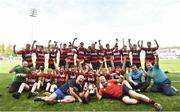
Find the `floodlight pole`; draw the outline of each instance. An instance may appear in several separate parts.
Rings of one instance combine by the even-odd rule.
[[[31,35],[31,42],[35,41],[34,40],[34,18],[37,17],[37,9],[33,8],[31,8],[30,11],[30,15],[29,15],[32,19],[32,27],[31,32],[32,30]]]

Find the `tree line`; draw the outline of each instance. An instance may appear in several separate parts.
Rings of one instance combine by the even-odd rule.
[[[13,52],[13,45],[11,44],[6,45],[2,43],[1,45],[0,43],[0,55],[3,56],[9,56],[14,55]]]

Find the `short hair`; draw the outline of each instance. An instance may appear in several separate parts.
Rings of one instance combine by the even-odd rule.
[[[149,41],[146,43],[151,44],[151,42]]]
[[[131,68],[135,66],[137,67],[135,64],[133,64],[130,66]]]

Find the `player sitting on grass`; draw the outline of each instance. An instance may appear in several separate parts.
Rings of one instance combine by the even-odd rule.
[[[17,99],[19,99],[21,94],[23,91],[24,90],[28,90],[26,91],[31,90],[29,93],[27,98],[31,98],[34,93],[35,95],[35,91],[37,87],[37,82],[38,76],[35,68],[32,67],[31,70],[32,71],[28,74],[15,74],[20,77],[25,77],[26,78],[26,82],[22,83],[20,87],[19,88],[18,92],[14,93],[12,96]]]
[[[51,104],[59,102],[63,102],[67,103],[74,102],[76,98],[77,99],[78,99],[79,102],[83,102],[82,101],[81,97],[84,95],[83,89],[81,85],[81,84],[84,80],[84,76],[82,75],[80,75],[76,78],[78,79],[73,79],[69,80],[64,84],[60,87],[54,92],[49,96],[42,97],[38,97],[33,101],[43,101],[48,103]]]
[[[43,73],[42,75],[43,79],[42,83],[43,82],[42,90],[43,89],[45,89],[45,91],[44,95],[46,95],[46,93],[49,94],[50,88],[54,80],[52,79],[54,79],[53,76],[54,76],[53,71],[50,67],[47,71],[47,73]]]
[[[132,88],[128,82],[128,81],[125,80],[121,82],[120,84],[121,80],[118,81],[114,80],[109,80],[107,81],[104,76],[100,76],[100,83],[101,83],[103,87],[99,89],[99,93],[96,87],[96,95],[99,100],[102,99],[103,96],[106,95],[110,97],[118,99],[123,101],[124,103],[129,104],[136,104],[140,102],[141,101],[142,101],[151,105],[157,110],[162,110],[162,109],[161,105],[155,102],[151,99],[144,95],[138,93],[132,90]]]
[[[146,64],[146,68],[147,66],[148,70],[146,73],[144,70],[144,74],[145,73],[151,78],[152,78],[154,83],[153,84],[151,88],[151,91],[154,92],[161,92],[165,94],[165,95],[172,96],[176,95],[177,89],[175,87],[171,86],[171,82],[166,74],[160,69],[159,64],[159,58],[157,53],[153,54],[155,55],[155,63],[153,66],[152,63],[148,62]]]
[[[59,88],[60,86],[64,84],[67,80],[67,77],[65,73],[65,68],[64,67],[60,67],[62,68],[58,68],[61,70],[56,69],[56,74],[54,74],[54,77],[55,83],[51,85],[50,90],[51,93],[53,93],[55,89]]]
[[[145,80],[143,83],[142,78],[143,76],[146,77],[146,74],[143,73],[142,68],[139,68],[139,70],[135,64],[134,64],[132,65],[131,66],[131,71],[129,73],[129,82],[133,89],[134,89],[138,92],[142,92],[146,90],[149,85],[150,84],[148,80]]]
[[[26,78],[25,77],[21,77],[17,75],[14,75],[12,84],[11,84],[9,88],[9,92],[12,93],[17,92],[19,88],[22,83],[26,82]],[[10,73],[16,72],[14,73],[16,74],[26,74],[30,72],[30,69],[28,67],[28,62],[27,61],[23,61],[22,64],[22,66],[18,65],[12,68],[9,72]]]

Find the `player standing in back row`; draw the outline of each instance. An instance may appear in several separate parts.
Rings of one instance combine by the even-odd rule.
[[[143,47],[143,41],[141,41],[141,46],[139,42],[138,43],[139,48],[140,48],[145,51],[145,64],[146,66],[146,63],[150,63],[148,62],[152,63],[153,66],[155,62],[155,58],[154,53],[159,47],[158,42],[155,40],[154,40],[156,44],[156,47],[151,47],[151,43],[149,40],[147,43],[147,47]],[[147,67],[145,66],[145,70],[147,71]]]

